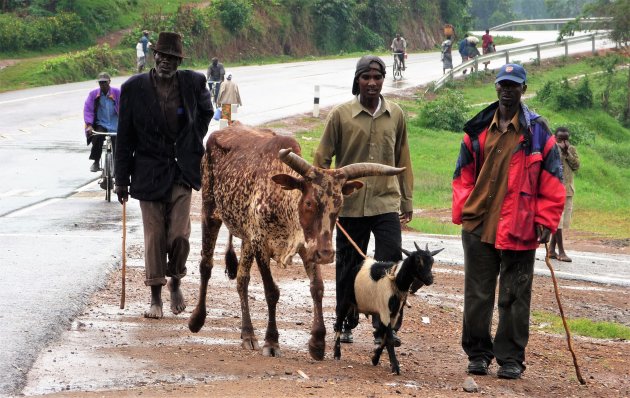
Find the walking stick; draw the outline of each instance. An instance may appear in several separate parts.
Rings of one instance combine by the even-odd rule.
[[[586,383],[581,374],[577,361],[576,356],[572,348],[571,335],[568,325],[565,318],[563,308],[560,301],[559,290],[555,276],[553,268],[550,261],[549,254],[549,250],[548,243],[545,243],[546,254],[545,259],[546,264],[550,271],[553,284],[554,288],[555,295],[559,308],[560,313],[567,338],[568,348],[571,353],[576,373],[577,378],[581,385],[585,385]]]
[[[120,309],[124,309],[125,305],[126,280],[126,202],[127,201],[123,200],[122,225],[123,232],[122,239],[122,289],[121,294]]]

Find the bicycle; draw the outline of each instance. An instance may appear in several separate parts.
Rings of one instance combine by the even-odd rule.
[[[214,100],[218,98],[218,92],[221,81],[211,80],[207,80],[207,83],[209,87],[211,96],[211,101],[213,105],[213,107],[217,108],[216,100]]]
[[[394,57],[393,70],[393,77],[394,81],[398,80],[402,80],[403,76],[402,62],[400,61],[399,56],[404,56],[404,53],[400,52],[395,52],[393,53],[392,53]]]
[[[101,158],[101,171],[102,169],[101,179],[99,184],[101,188],[105,189],[106,193],[105,198],[107,202],[111,202],[111,193],[114,187],[114,163],[112,137],[116,136],[118,132],[98,132],[94,131],[92,135],[100,135],[105,136],[105,142],[104,146],[105,152],[104,161],[102,156]]]

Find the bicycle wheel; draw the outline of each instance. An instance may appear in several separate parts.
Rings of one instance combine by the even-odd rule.
[[[107,152],[105,159],[105,170],[104,175],[105,181],[106,201],[111,203],[111,193],[113,186],[112,169],[113,163],[112,154]]]

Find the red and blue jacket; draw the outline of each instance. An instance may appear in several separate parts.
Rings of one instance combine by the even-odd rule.
[[[545,120],[527,108],[522,102],[519,117],[519,128],[521,135],[519,146],[512,156],[508,173],[508,188],[502,204],[495,244],[495,248],[503,250],[531,250],[538,248],[536,226],[541,225],[555,233],[564,207],[565,191],[562,181],[562,165],[554,136],[550,132]],[[488,130],[498,106],[498,101],[483,110],[464,125],[464,135],[452,183],[453,192],[452,201],[452,222],[461,225],[463,207],[474,188],[481,169],[484,163],[484,149]]]

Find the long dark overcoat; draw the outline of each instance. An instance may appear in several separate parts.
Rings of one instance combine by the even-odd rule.
[[[115,185],[130,186],[130,194],[134,199],[151,201],[164,199],[168,195],[173,184],[180,174],[194,190],[199,190],[201,186],[200,162],[204,152],[203,139],[207,131],[213,112],[205,77],[197,72],[186,70],[178,70],[177,75],[182,107],[180,131],[176,132],[169,131],[166,119],[160,108],[155,88],[148,73],[133,76],[122,85],[118,131],[115,158]]]

